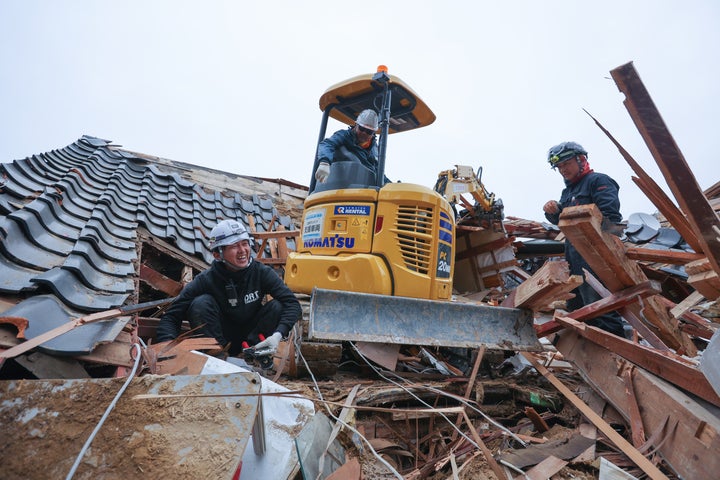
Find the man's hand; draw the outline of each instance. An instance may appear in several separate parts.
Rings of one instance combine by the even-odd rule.
[[[254,348],[256,352],[261,351],[269,351],[273,353],[277,351],[277,348],[282,338],[282,334],[279,332],[274,332],[271,336],[260,342],[255,345]]]
[[[318,167],[315,173],[315,179],[321,183],[325,183],[330,173],[330,164],[326,162],[321,162]]]
[[[555,214],[559,212],[560,211],[560,207],[559,203],[555,200],[551,200],[547,202],[546,202],[544,206],[543,207],[543,211],[546,213],[551,214]]]

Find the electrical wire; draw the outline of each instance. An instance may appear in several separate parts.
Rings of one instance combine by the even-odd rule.
[[[506,433],[523,446],[528,444],[521,439],[511,431],[501,424],[496,421],[474,406],[465,398],[428,386],[421,386],[434,393],[448,397],[456,400],[482,416],[487,421]],[[350,342],[356,352],[380,377],[393,384],[403,389],[421,403],[430,408],[434,408],[400,384],[388,378],[359,351],[354,343]],[[442,413],[438,412],[455,430],[469,442],[477,448],[480,448],[473,440],[468,437],[452,422]],[[395,377],[409,384],[407,380],[395,374]],[[392,374],[394,372],[387,372]]]
[[[333,414],[328,403],[326,403],[323,397],[319,386],[306,360],[302,354],[299,343],[297,340],[298,336],[296,336],[296,352],[297,352],[313,382],[316,391],[320,400],[327,410],[329,416],[342,425],[351,431],[366,444],[370,451],[378,461],[388,468],[389,472],[393,474],[398,480],[403,480],[403,478],[396,469],[391,466],[386,460],[379,455],[367,439],[356,429]]]
[[[350,342],[353,348],[356,352],[366,363],[371,368],[382,378],[388,382],[402,389],[419,402],[430,409],[434,409],[433,406],[426,402],[403,385],[383,375],[380,370],[371,363],[359,350],[354,343]],[[449,423],[454,430],[466,440],[477,448],[481,448],[458,427],[446,415],[441,412],[436,413]],[[424,386],[421,388],[430,388]]]
[[[97,434],[109,415],[135,375],[142,357],[140,344],[136,343],[132,347],[137,350],[136,353],[135,363],[131,372],[127,379],[110,404],[93,431],[88,438],[83,446],[65,480],[71,480],[75,473],[81,461]]]

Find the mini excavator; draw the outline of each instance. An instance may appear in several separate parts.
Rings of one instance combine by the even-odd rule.
[[[294,292],[311,295],[308,338],[404,344],[532,350],[541,348],[532,325],[532,314],[522,310],[453,301],[453,282],[456,214],[452,203],[458,202],[463,188],[477,200],[476,205],[470,205],[474,213],[495,218],[502,212],[502,204],[486,191],[470,167],[461,167],[441,174],[435,189],[409,183],[384,183],[388,136],[428,126],[436,120],[435,114],[403,80],[389,74],[386,67],[380,65],[376,73],[357,76],[331,86],[319,99],[320,108],[323,113],[318,144],[326,137],[329,118],[353,126],[360,111],[370,108],[378,112],[378,169],[373,173],[358,161],[334,161],[325,183],[316,182],[317,156],[312,171],[309,190],[304,206],[301,234],[296,251],[288,254],[284,280]]]

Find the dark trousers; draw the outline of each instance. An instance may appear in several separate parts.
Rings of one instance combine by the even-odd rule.
[[[594,326],[611,333],[624,338],[625,336],[622,318],[615,310],[587,321],[588,325]],[[576,296],[567,302],[568,311],[572,311],[595,302],[603,298],[587,283],[585,282],[571,292]],[[570,244],[566,242],[565,249],[565,255],[572,275],[582,275],[585,279],[583,269],[587,270],[590,274],[594,275],[593,271],[579,253]]]
[[[282,308],[279,302],[272,300],[264,305],[253,318],[246,319],[241,322],[229,321],[223,318],[218,304],[211,295],[206,294],[196,297],[192,302],[187,313],[187,318],[191,328],[200,327],[200,333],[206,336],[214,338],[223,346],[230,344],[229,355],[236,355],[242,352],[242,342],[246,341],[251,345],[258,343],[260,334],[267,337],[273,333],[279,322]]]

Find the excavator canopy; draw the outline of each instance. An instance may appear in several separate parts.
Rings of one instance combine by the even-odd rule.
[[[357,115],[363,110],[369,108],[379,112],[382,105],[383,86],[378,82],[373,80],[373,74],[362,74],[329,87],[320,98],[319,103],[320,109],[324,112],[331,107],[330,117],[348,125],[354,125]],[[389,87],[391,94],[389,133],[397,133],[419,128],[432,124],[437,117],[415,92],[398,77],[390,75]]]

